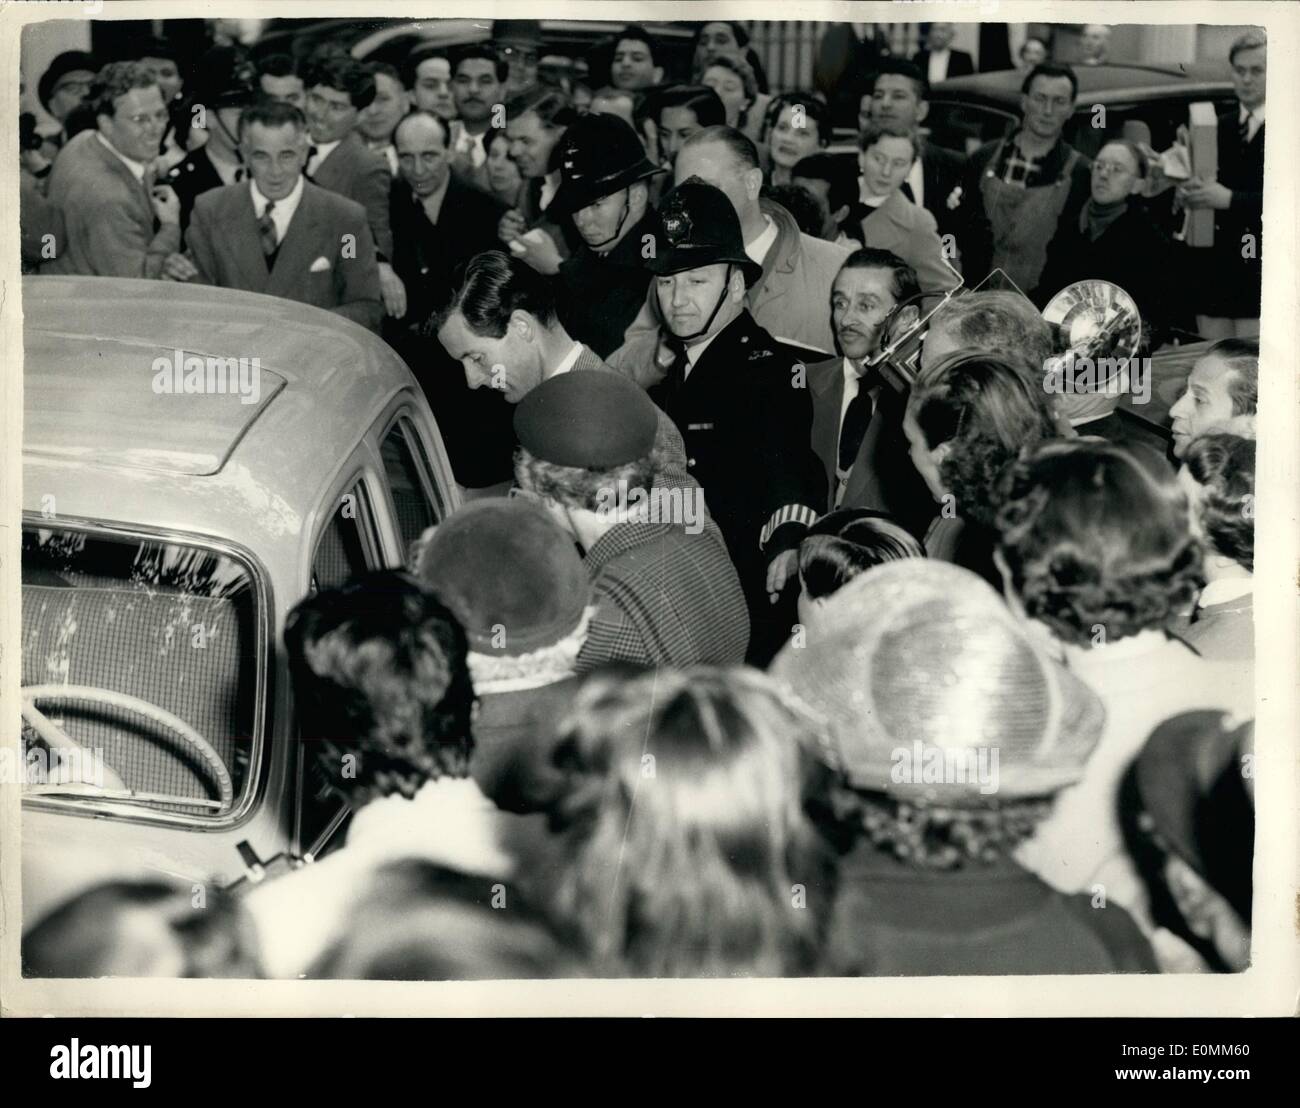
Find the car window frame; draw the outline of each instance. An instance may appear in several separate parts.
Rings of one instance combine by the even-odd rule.
[[[402,432],[423,486],[433,519],[431,526],[436,526],[447,518],[456,507],[449,503],[448,490],[440,489],[430,449],[421,430],[417,407],[407,399],[387,411],[374,425],[376,432],[373,448],[378,458],[387,499],[386,507],[390,515],[394,532],[402,548],[400,565],[406,568],[414,568],[406,565],[407,541],[402,534],[392,487],[383,458],[383,445],[388,436],[404,422],[409,431]]]
[[[251,550],[232,540],[170,528],[153,528],[143,525],[128,525],[86,517],[59,516],[56,521],[25,510],[20,526],[85,532],[108,539],[190,546],[231,558],[246,572],[254,588],[255,639],[257,647],[253,742],[242,800],[228,814],[214,817],[154,810],[130,800],[59,797],[54,794],[19,795],[23,808],[152,826],[215,832],[236,829],[249,821],[260,809],[264,799],[271,760],[269,753],[274,687],[272,668],[277,653],[270,639],[274,625],[274,597],[269,572]]]

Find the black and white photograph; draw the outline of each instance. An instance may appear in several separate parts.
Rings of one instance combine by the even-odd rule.
[[[946,1015],[1293,1015],[1297,987],[1297,443],[1296,7],[1270,3],[709,3],[176,3],[13,4],[0,13],[13,181],[4,210],[5,419],[3,861],[5,1015],[267,1014],[392,1012],[460,1014],[444,983],[474,983],[477,1015],[853,1013]]]

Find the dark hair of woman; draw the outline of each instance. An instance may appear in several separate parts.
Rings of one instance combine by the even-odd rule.
[[[1076,440],[1045,444],[1010,469],[998,518],[999,544],[1014,589],[1027,615],[1047,625],[1062,642],[1081,645],[1116,641],[1148,629],[1163,629],[1190,607],[1203,584],[1201,547],[1189,530],[1187,501],[1171,468],[1151,451],[1147,460],[1139,447],[1125,448],[1094,440]]]

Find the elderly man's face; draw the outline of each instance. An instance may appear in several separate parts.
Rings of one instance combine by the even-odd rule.
[[[273,127],[254,122],[246,128],[241,143],[243,161],[262,195],[273,202],[286,198],[296,186],[307,160],[307,134],[290,124]]]
[[[1140,167],[1132,151],[1124,144],[1115,143],[1104,146],[1091,166],[1091,196],[1099,204],[1111,204],[1119,202],[1136,192],[1141,185]]]
[[[1185,392],[1171,409],[1174,457],[1181,458],[1191,440],[1198,434],[1231,418],[1234,414],[1229,388],[1237,372],[1217,355],[1205,355],[1196,362],[1189,376]]]
[[[417,115],[402,122],[395,132],[394,141],[398,158],[398,172],[410,186],[415,195],[422,198],[436,193],[447,181],[449,170],[446,129],[432,119]]]

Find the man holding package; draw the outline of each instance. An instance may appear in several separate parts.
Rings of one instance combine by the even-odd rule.
[[[1199,334],[1208,339],[1258,336],[1261,298],[1262,216],[1264,170],[1264,117],[1266,74],[1266,41],[1262,31],[1252,31],[1235,40],[1229,55],[1237,104],[1217,115],[1217,181],[1196,178],[1178,187],[1177,194],[1184,207],[1192,210],[1211,209],[1215,211],[1213,245],[1200,251],[1203,278],[1197,283],[1195,307]]]

